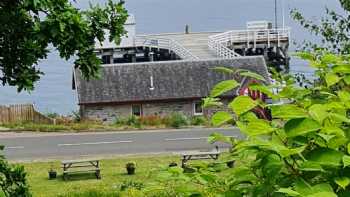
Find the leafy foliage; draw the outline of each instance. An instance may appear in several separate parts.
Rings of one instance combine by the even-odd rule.
[[[82,11],[74,7],[69,0],[2,0],[0,3],[0,81],[3,85],[7,84],[13,86],[17,86],[18,91],[25,90],[33,90],[35,82],[39,80],[42,73],[37,66],[39,61],[46,58],[49,52],[48,48],[52,46],[59,52],[61,58],[68,59],[72,57],[77,57],[74,64],[76,68],[79,68],[87,79],[98,76],[100,61],[96,56],[94,52],[95,39],[100,42],[104,41],[106,32],[109,32],[109,40],[118,43],[121,37],[125,32],[123,26],[128,16],[127,11],[123,8],[124,2],[122,1],[115,3],[111,0],[108,1],[105,8],[98,6],[90,6],[89,10]]]
[[[8,164],[4,157],[1,154],[0,159],[0,196],[12,197],[14,196],[23,197],[27,197],[31,196],[28,185],[27,184],[26,178],[26,174],[23,166],[15,166]],[[0,147],[0,151],[2,151],[4,147]]]
[[[244,140],[237,140],[215,133],[209,138],[210,142],[219,141],[232,144],[234,148],[226,160],[230,161],[235,160],[241,164],[230,170],[222,168],[220,163],[209,165],[201,165],[195,166],[194,173],[184,173],[182,168],[173,168],[165,171],[164,178],[165,185],[159,184],[157,189],[172,188],[167,190],[174,192],[178,196],[239,196],[243,197],[264,196],[297,196],[302,197],[331,196],[350,196],[350,190],[350,109],[350,84],[345,80],[350,74],[345,67],[350,67],[350,58],[346,56],[341,56],[329,54],[319,55],[304,53],[298,55],[309,61],[312,66],[318,65],[316,73],[317,77],[310,87],[299,87],[294,84],[298,81],[291,76],[281,76],[277,78],[275,88],[282,90],[274,95],[274,101],[287,100],[286,104],[278,104],[266,105],[257,100],[253,100],[243,96],[237,97],[230,104],[231,112],[217,112],[212,118],[213,124],[219,125],[231,120],[235,121],[240,130],[248,137]],[[259,119],[254,113],[254,107],[267,107],[272,113],[272,120]],[[226,87],[220,85],[221,89],[226,90],[233,88],[230,83]],[[220,102],[220,99],[216,97],[205,99],[211,101]],[[331,80],[326,76],[332,75]]]
[[[320,45],[314,43],[308,42],[304,43],[303,49],[314,49],[312,50],[324,49],[329,50],[335,53],[348,54],[350,53],[350,38],[349,34],[350,20],[350,0],[339,0],[342,8],[343,8],[342,12],[337,12],[326,8],[326,17],[323,17],[319,25],[314,22],[305,18],[298,10],[294,9],[291,12],[293,19],[300,23],[300,25],[308,30],[315,35],[321,37],[322,44]],[[328,58],[332,60],[334,58],[330,57],[324,56],[324,58]]]

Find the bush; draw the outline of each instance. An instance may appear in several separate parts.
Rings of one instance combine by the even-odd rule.
[[[81,115],[79,111],[72,111],[72,115],[75,122],[80,122],[82,119]]]
[[[128,181],[124,181],[120,186],[120,191],[125,191],[132,188],[133,189],[140,190],[144,188],[144,184],[141,182]]]
[[[164,124],[169,127],[176,128],[180,128],[180,127],[188,125],[188,120],[186,116],[184,114],[180,113],[174,113],[172,114],[168,117],[164,118]]]
[[[160,116],[154,115],[150,115],[152,116],[145,116],[140,118],[140,123],[141,125],[154,126],[158,126],[162,124],[162,118]]]
[[[176,179],[176,188],[180,188],[175,196],[182,196],[181,192],[187,194],[184,196],[207,196],[212,193],[223,196],[269,196],[274,197],[285,196],[308,197],[324,196],[331,197],[346,197],[350,196],[350,113],[350,57],[330,54],[312,54],[307,52],[298,54],[316,68],[316,79],[312,87],[296,87],[297,80],[290,76],[281,75],[275,79],[277,83],[272,86],[256,85],[251,86],[269,95],[274,101],[280,103],[276,105],[266,105],[247,96],[238,96],[228,105],[234,114],[224,111],[219,111],[213,115],[212,120],[214,126],[220,126],[234,119],[241,132],[248,137],[244,139],[234,139],[217,133],[212,135],[209,140],[213,142],[224,142],[232,144],[233,148],[227,160],[240,162],[237,166],[231,170],[226,172],[221,171],[225,166],[221,164],[215,169],[211,167],[198,170],[194,174],[186,176],[181,171],[174,168],[169,169],[167,180],[161,180],[164,184]],[[265,107],[271,111],[273,120],[259,118],[253,111],[258,107]],[[235,88],[235,86],[218,84],[214,89],[222,94]],[[248,71],[240,71],[256,79],[263,77]],[[218,105],[217,99],[209,98],[208,106]],[[282,90],[277,93],[271,91],[275,87]],[[289,101],[288,103],[281,103],[280,100]],[[201,188],[193,190],[199,184]],[[169,188],[165,184],[163,188]]]
[[[58,113],[54,112],[50,112],[45,115],[48,117],[54,119],[59,117],[60,115]]]
[[[191,119],[191,125],[199,126],[200,125],[205,125],[209,122],[208,121],[204,116],[193,116]]]
[[[1,154],[0,157],[0,194],[1,196],[12,197],[30,197],[31,195],[29,191],[29,188],[27,184],[26,177],[26,173],[23,166],[12,165],[7,162]],[[0,146],[0,151],[3,151],[4,146]]]
[[[141,122],[139,117],[135,116],[129,116],[129,117],[125,119],[126,118],[117,118],[114,123],[114,125],[119,126],[130,126],[132,127],[141,128]]]

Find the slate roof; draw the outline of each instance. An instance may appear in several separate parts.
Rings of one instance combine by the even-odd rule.
[[[264,58],[260,56],[250,57],[241,57],[227,60],[221,59],[186,61],[175,61],[153,62],[105,65],[102,68],[102,73],[101,78],[88,81],[84,80],[79,70],[74,71],[75,86],[77,90],[79,103],[80,105],[87,104],[116,103],[137,102],[178,99],[202,98],[207,96],[214,85],[224,80],[230,79],[229,75],[217,72],[213,68],[221,66],[236,68],[241,68],[253,71],[263,76],[268,80],[268,72]],[[151,88],[151,78],[153,78],[153,85],[154,89]],[[243,81],[242,77],[236,80]],[[231,94],[235,94],[233,91]]]

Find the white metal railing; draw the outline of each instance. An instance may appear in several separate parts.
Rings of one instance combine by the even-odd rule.
[[[225,59],[230,59],[235,57],[239,57],[240,55],[227,47],[227,46],[224,45],[224,43],[217,42],[211,39],[209,39],[208,45],[210,49],[216,53],[216,55]]]
[[[144,46],[154,48],[159,48],[166,49],[172,51],[176,54],[182,59],[190,59],[194,60],[195,59],[199,59],[199,58],[192,54],[189,50],[184,47],[179,43],[176,40],[164,38],[159,38],[143,36],[138,36],[135,40],[135,45],[138,46]]]
[[[278,48],[281,44],[281,42],[289,42],[290,34],[290,28],[285,28],[281,29],[273,29],[251,30],[234,30],[214,35],[209,37],[209,43],[208,41],[209,48],[221,57],[226,58],[241,56],[226,46],[230,43],[246,43],[248,47],[256,48],[258,43],[265,43],[269,48],[273,44],[277,44]]]

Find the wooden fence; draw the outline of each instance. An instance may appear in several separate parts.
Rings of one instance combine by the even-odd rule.
[[[56,120],[47,117],[41,114],[40,112],[36,111],[33,104],[15,104],[17,105],[4,106],[0,105],[0,124],[18,123],[27,122],[39,123],[44,124],[54,124]]]

